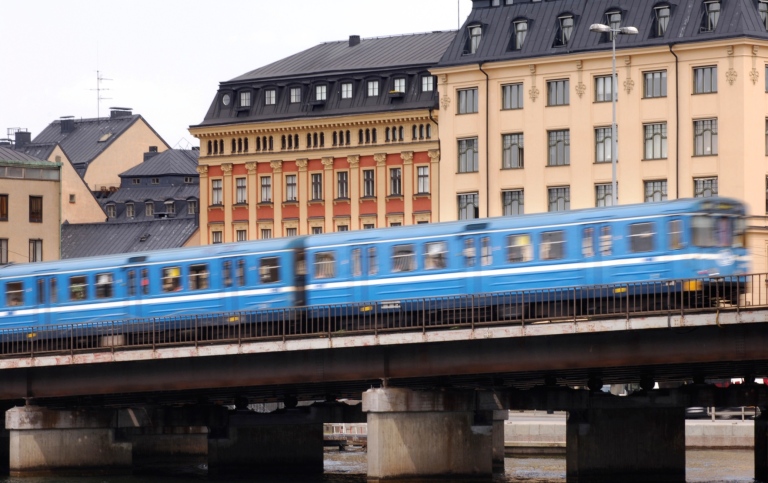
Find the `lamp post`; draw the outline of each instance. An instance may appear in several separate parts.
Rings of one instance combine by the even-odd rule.
[[[593,24],[589,27],[591,32],[603,33],[607,33],[611,34],[612,46],[612,90],[611,94],[612,98],[612,120],[611,143],[612,181],[612,206],[618,205],[617,190],[617,160],[618,156],[617,141],[616,106],[617,94],[616,63],[616,36],[620,34],[629,35],[637,35],[639,30],[635,27],[622,27],[615,29],[603,24]]]

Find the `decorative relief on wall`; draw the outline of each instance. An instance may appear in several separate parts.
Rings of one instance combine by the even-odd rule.
[[[752,79],[753,84],[756,84],[759,79],[759,72],[753,67],[750,72],[749,74],[751,81]]]
[[[208,171],[208,166],[206,165],[198,165],[196,169],[200,177],[207,177]]]
[[[248,174],[251,175],[256,174],[257,172],[258,163],[256,162],[246,162],[245,165]]]
[[[232,174],[233,166],[231,163],[225,163],[221,165],[221,167],[222,171],[225,176],[230,175]]]
[[[729,85],[733,85],[736,80],[738,76],[738,73],[732,68],[730,68],[726,73],[726,79],[729,84]]]
[[[379,166],[384,166],[386,162],[386,153],[377,153],[375,154],[374,155],[374,159],[376,162],[378,167]]]
[[[326,170],[331,170],[333,169],[334,159],[333,157],[322,157],[321,161]]]
[[[631,78],[627,78],[624,82],[624,90],[628,93],[626,94],[631,94],[635,84],[633,80]]]
[[[583,82],[579,81],[575,86],[575,90],[580,99],[586,91],[586,86]]]
[[[535,64],[530,64],[529,67],[531,74],[532,81],[531,82],[532,87],[529,90],[529,97],[533,103],[538,98],[540,94],[539,90],[536,86],[536,68]]]
[[[349,162],[350,168],[354,169],[358,167],[359,163],[360,156],[358,155],[349,155],[347,158],[348,164]]]
[[[440,103],[443,110],[447,110],[449,108],[451,101],[450,97],[446,95],[445,95],[441,98]]]
[[[412,164],[413,160],[413,152],[411,151],[406,151],[401,153],[401,158],[404,162],[404,165],[408,165]]]
[[[440,151],[438,150],[428,150],[428,155],[433,163],[439,162],[440,158]]]
[[[274,160],[270,162],[270,166],[272,169],[274,173],[281,173],[282,171],[282,165],[283,161],[281,160]],[[251,173],[251,169],[250,164],[254,165],[254,174],[255,172],[255,167],[256,163],[246,163],[246,167],[247,167],[249,171],[249,175]]]
[[[307,169],[308,161],[306,158],[296,159],[296,164],[299,171],[306,171]]]

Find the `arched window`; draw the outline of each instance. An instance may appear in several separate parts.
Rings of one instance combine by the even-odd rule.
[[[310,148],[312,145],[312,135],[313,134],[309,133],[307,135],[307,148]]]
[[[231,142],[231,152],[234,153],[236,152],[236,140],[233,138]]]
[[[265,135],[262,140],[262,149],[265,151],[269,150],[268,149],[268,145],[267,138]]]
[[[345,144],[348,145],[352,142],[351,141],[350,131],[347,130],[346,133],[346,140]]]
[[[313,133],[313,147],[318,147],[318,137],[317,133]]]
[[[285,150],[287,146],[286,141],[286,137],[287,136],[283,135],[281,137],[281,149],[284,150]]]
[[[219,150],[218,149],[219,144],[218,141],[214,141],[214,154],[218,154]]]
[[[363,144],[364,142],[364,133],[362,129],[360,129],[359,132],[359,144]]]
[[[222,139],[220,140],[219,141],[219,151],[222,155],[224,152],[224,140]]]
[[[299,148],[299,138],[298,134],[295,134],[294,137],[294,148],[297,149]]]
[[[332,140],[332,144],[333,146],[337,146],[338,137],[338,133],[334,131],[333,134]]]
[[[243,141],[243,149],[246,154],[249,150],[249,142],[247,136]]]
[[[238,147],[237,152],[240,153],[241,153],[243,149],[242,138],[238,138]]]
[[[404,140],[404,130],[403,126],[400,126],[399,129],[399,140],[402,141]]]
[[[368,144],[370,143],[370,129],[366,129],[365,132],[365,143]]]
[[[428,124],[426,127],[426,137],[427,139],[431,139],[431,125]]]
[[[390,140],[390,129],[388,126],[385,130],[385,142],[389,142]]]
[[[272,151],[273,149],[273,138],[271,135],[269,138],[269,150]]]
[[[293,137],[292,135],[288,135],[287,139],[288,141],[288,149],[293,149]]]
[[[261,151],[261,139],[260,137],[256,137],[256,152]]]
[[[398,140],[397,137],[397,129],[396,127],[392,127],[392,141],[394,142]]]
[[[414,125],[412,127],[412,139],[415,140],[417,139],[417,127],[418,126]]]
[[[419,139],[424,139],[424,126],[423,124],[419,126]]]
[[[322,131],[320,134],[320,147],[324,147],[324,134]]]
[[[207,153],[208,155],[212,154],[212,142],[209,140],[207,144]]]
[[[372,130],[372,143],[377,143],[377,130],[378,129],[374,128]]]

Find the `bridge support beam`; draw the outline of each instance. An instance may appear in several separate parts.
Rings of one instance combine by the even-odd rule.
[[[755,421],[754,428],[754,446],[755,480],[761,482],[768,482],[768,413],[764,409]]]
[[[681,483],[685,481],[685,430],[684,407],[624,407],[594,408],[570,411],[566,425],[566,478],[568,483],[621,481],[626,482],[642,482],[651,481],[669,483]]]
[[[467,477],[489,477],[492,473],[492,445],[493,422],[486,417],[481,424],[476,424],[474,405],[474,392],[420,392],[399,388],[368,389],[363,395],[363,410],[367,412],[368,428],[368,481],[403,478],[442,477],[446,478]]]
[[[229,415],[227,426],[220,428],[212,428],[208,441],[208,466],[210,475],[247,475],[270,473],[323,474],[323,423],[308,412],[297,409],[276,413],[264,414],[242,411]]]
[[[501,474],[505,473],[505,421],[509,419],[509,410],[494,410],[492,417],[492,471],[496,474]]]
[[[115,441],[115,412],[110,410],[54,410],[33,406],[25,406],[11,409],[6,412],[6,427],[9,431],[10,441],[9,471],[12,476],[30,476],[43,474],[111,472],[130,472],[132,461],[132,449],[130,443]]]

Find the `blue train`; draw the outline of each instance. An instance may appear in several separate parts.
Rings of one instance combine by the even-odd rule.
[[[369,310],[396,307],[412,297],[434,297],[648,281],[739,276],[749,272],[748,256],[745,244],[745,209],[742,203],[728,198],[699,198],[656,203],[378,229],[77,259],[0,267],[0,328],[41,327],[82,322],[324,305],[367,301]],[[680,286],[680,292],[701,288],[695,286]]]

